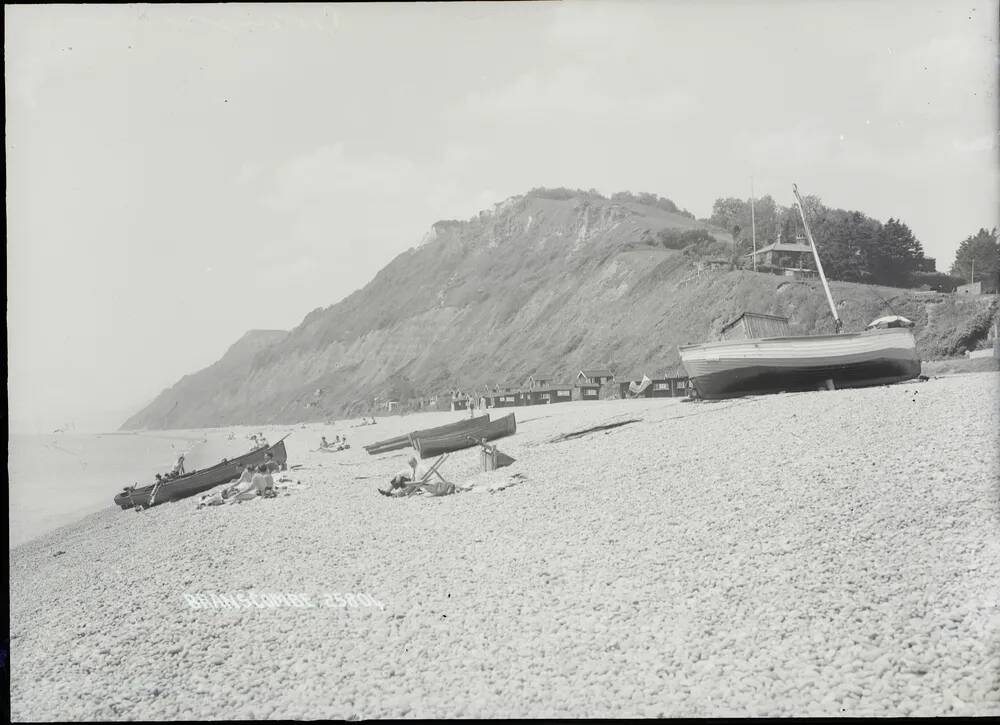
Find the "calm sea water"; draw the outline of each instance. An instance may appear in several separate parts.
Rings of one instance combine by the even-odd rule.
[[[244,433],[230,441],[228,431],[165,431],[137,433],[12,435],[9,440],[9,542],[12,547],[113,504],[113,497],[126,485],[138,482],[141,486],[151,483],[155,473],[170,471],[180,453],[185,453],[187,469],[202,468],[245,451],[249,446]]]

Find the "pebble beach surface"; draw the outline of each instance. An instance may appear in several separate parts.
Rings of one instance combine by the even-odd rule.
[[[361,445],[462,417],[455,412],[380,419],[377,426],[295,428],[292,483],[280,497],[196,511],[192,499],[137,512],[108,509],[11,550],[11,714],[17,720],[575,716],[1000,715],[1000,374],[976,372],[886,387],[689,403],[676,399],[582,402],[515,409],[519,433],[497,444],[517,462],[496,472],[482,473],[477,449],[453,454],[441,469],[447,478],[473,489],[453,496],[386,499],[374,490],[405,464],[410,449],[371,458]],[[191,604],[238,593],[300,593],[299,605],[216,607]],[[309,452],[322,436],[347,432],[353,448],[340,453]],[[641,422],[552,443],[560,434],[632,418]],[[352,605],[336,603],[347,593],[371,595]]]

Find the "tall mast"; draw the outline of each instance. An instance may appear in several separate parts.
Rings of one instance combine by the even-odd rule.
[[[793,192],[796,200],[796,204],[802,220],[807,238],[810,244],[819,275],[822,281],[826,296],[834,319],[836,332],[840,332],[842,324],[837,312],[827,280],[825,276],[819,255],[807,221],[797,187],[793,182]]]
[[[757,252],[755,230],[754,194],[753,185],[753,179],[751,176],[751,213],[752,229],[753,251],[753,268],[756,273],[757,269],[757,258],[756,256]]]

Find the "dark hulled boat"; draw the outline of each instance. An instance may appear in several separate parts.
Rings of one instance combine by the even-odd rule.
[[[416,435],[411,434],[412,443],[422,459],[475,446],[479,444],[481,440],[491,441],[516,433],[516,422],[514,412],[491,422],[487,422],[476,427],[449,433],[428,435],[424,434]]]
[[[422,437],[439,435],[470,430],[489,422],[489,414],[473,418],[467,418],[451,423],[428,429],[414,431],[410,433],[373,443],[364,447],[370,456],[405,448],[411,446],[411,437]]]
[[[192,496],[206,491],[216,486],[238,479],[244,467],[259,465],[265,461],[265,454],[270,452],[275,462],[284,467],[288,458],[283,438],[272,445],[251,451],[231,460],[225,460],[208,468],[191,472],[177,478],[139,488],[127,488],[114,497],[114,503],[124,509],[136,507],[143,508]]]
[[[891,328],[850,334],[814,336],[761,338],[683,346],[679,350],[684,367],[700,397],[707,399],[729,398],[745,395],[816,390],[830,380],[836,389],[891,384],[920,376],[921,367],[913,334],[906,328]]]

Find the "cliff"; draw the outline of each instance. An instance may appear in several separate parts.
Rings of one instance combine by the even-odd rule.
[[[723,256],[732,240],[726,232],[656,204],[608,200],[592,193],[566,194],[539,190],[504,202],[470,220],[436,222],[419,246],[397,256],[364,287],[333,306],[313,311],[291,332],[250,332],[212,366],[182,379],[122,427],[177,428],[249,423],[310,421],[368,412],[374,398],[428,396],[448,389],[523,380],[539,370],[569,381],[580,368],[606,364],[619,372],[658,372],[679,362],[676,345],[712,339],[724,323],[744,310],[788,316],[795,334],[832,332],[833,326],[820,283],[742,271],[698,271],[705,256]],[[832,288],[846,330],[859,330],[876,317],[894,312],[912,318],[922,355],[929,360],[956,354],[979,343],[997,310],[993,300],[834,282]],[[656,233],[665,230],[703,230],[703,241],[684,250],[668,249],[657,243]]]

